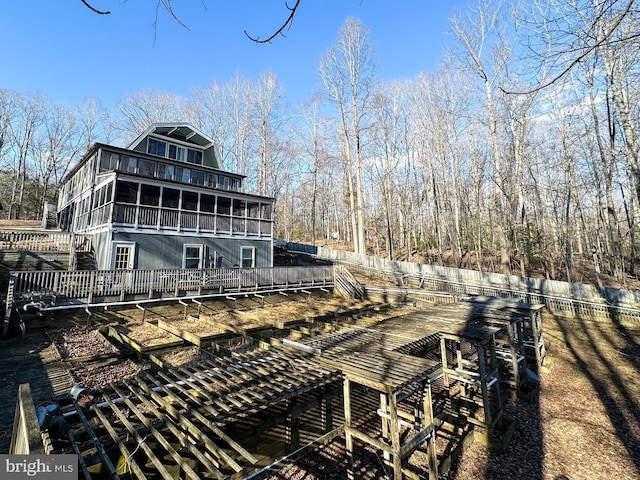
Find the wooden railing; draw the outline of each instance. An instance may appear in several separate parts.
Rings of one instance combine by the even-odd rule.
[[[17,402],[15,411],[14,422],[10,447],[8,453],[24,455],[33,454],[43,454],[47,453],[40,433],[40,429],[36,414],[34,402],[31,392],[30,385],[28,383],[19,385]]]
[[[287,288],[332,287],[334,280],[333,266],[318,266],[316,267],[297,267],[209,269],[116,270],[96,271],[53,271],[11,272],[10,290],[9,294],[15,303],[46,300],[51,305],[59,306],[70,305],[87,305],[123,301],[133,298],[148,299],[177,298],[181,297],[226,292],[240,292]]]
[[[24,251],[39,252],[55,252],[70,253],[73,251],[91,251],[91,242],[89,237],[65,232],[50,232],[16,231],[0,230],[0,250]]]
[[[189,211],[165,208],[115,203],[113,220],[115,224],[140,228],[178,229],[189,231],[197,231],[237,235],[246,235],[266,237],[271,237],[273,220],[241,217],[210,213]],[[91,224],[97,225],[96,221]]]

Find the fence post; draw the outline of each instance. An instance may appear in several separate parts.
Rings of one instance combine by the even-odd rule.
[[[11,313],[13,306],[13,300],[14,284],[15,284],[13,275],[11,275],[9,280],[9,284],[7,293],[6,302],[5,315],[3,329],[3,335],[5,338],[8,334],[8,332],[10,321]]]

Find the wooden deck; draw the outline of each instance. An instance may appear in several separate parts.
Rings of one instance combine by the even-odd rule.
[[[281,321],[270,317],[271,310],[254,301],[254,307],[240,307],[252,318],[263,316],[261,325],[271,325],[272,345],[264,337],[254,338],[253,346],[216,355],[214,334],[203,347],[207,353],[190,363],[178,364],[159,362],[131,379],[115,382],[94,394],[93,404],[83,406],[65,396],[59,399],[69,430],[70,445],[80,456],[84,478],[114,478],[128,475],[132,478],[243,478],[268,466],[276,458],[299,447],[303,438],[344,435],[349,459],[353,463],[354,442],[366,443],[379,451],[382,461],[393,469],[394,478],[412,477],[404,462],[418,446],[428,451],[430,479],[437,477],[439,464],[435,452],[435,437],[445,414],[455,406],[449,401],[454,394],[460,397],[458,381],[453,376],[462,372],[472,376],[486,350],[490,359],[496,333],[503,330],[480,317],[470,318],[475,305],[460,303],[394,311],[347,302],[333,303],[332,297],[314,299],[305,295],[304,299],[286,299],[278,304],[299,304],[317,314],[317,320],[308,315],[303,323],[274,325]],[[128,323],[154,322],[176,335],[184,334],[194,321],[196,307],[203,317],[218,309],[210,303],[185,310],[174,328],[171,312],[134,309],[125,316]],[[498,369],[486,369],[475,393],[481,408],[494,400],[490,393]],[[268,455],[255,439],[277,427],[285,453],[276,448]],[[377,419],[377,429],[362,429],[360,418]],[[154,355],[156,351],[131,348],[141,355]],[[443,384],[443,365],[452,376]],[[494,311],[506,316],[508,309],[504,305]],[[311,428],[301,418],[316,418]],[[222,329],[221,337],[236,333],[230,329]],[[473,389],[471,385],[466,408],[472,403]],[[500,417],[500,412],[489,411],[492,419]],[[244,338],[251,339],[252,331],[243,331]],[[456,344],[443,346],[445,338]],[[184,308],[177,304],[174,314]]]

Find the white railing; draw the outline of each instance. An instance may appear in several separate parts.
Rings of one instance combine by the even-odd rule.
[[[332,266],[319,266],[315,267],[285,267],[238,269],[206,269],[118,270],[96,271],[31,271],[11,272],[10,294],[15,302],[55,298],[56,305],[100,303],[115,299],[123,299],[128,296],[145,295],[150,299],[159,296],[171,296],[177,297],[202,294],[204,292],[231,292],[285,288],[332,287],[334,276]]]
[[[187,211],[174,209],[122,204],[114,204],[114,214],[113,219],[114,223],[144,228],[176,229],[207,232],[237,235],[247,235],[265,237],[272,237],[273,221],[241,217],[231,217],[226,215]]]
[[[83,235],[79,235],[66,232],[49,232],[17,231],[0,230],[0,250],[26,251],[39,252],[56,252],[69,253],[73,250],[78,251],[90,251],[91,245],[89,238]]]

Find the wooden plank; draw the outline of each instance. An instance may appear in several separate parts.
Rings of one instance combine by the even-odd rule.
[[[143,480],[147,478],[133,457],[133,455],[124,444],[115,430],[98,405],[93,405],[93,411],[98,417],[116,445],[117,445],[120,451],[126,459],[126,464],[135,474],[137,478]],[[120,470],[120,466],[116,472],[116,473]]]
[[[74,407],[80,420],[84,427],[86,432],[91,439],[102,461],[102,462],[109,472],[114,480],[120,479],[116,472],[115,468],[90,424],[87,419],[82,410],[75,399],[72,399]]]
[[[168,472],[163,463],[156,455],[153,451],[150,446],[146,444],[144,439],[133,426],[122,412],[118,408],[109,397],[108,395],[104,395],[105,400],[113,412],[128,431],[136,440],[138,444],[144,451],[162,477],[166,480],[173,480],[173,476]]]
[[[185,432],[180,430],[174,425],[172,420],[160,411],[155,404],[146,398],[131,384],[125,381],[122,383],[124,383],[134,397],[135,397],[151,411],[176,437],[180,439],[182,444],[187,445],[191,453],[193,453],[216,478],[221,479],[225,477],[215,464],[210,460],[194,445]]]
[[[244,469],[222,449],[218,446],[192,422],[183,415],[148,386],[145,382],[140,379],[139,382],[140,387],[165,409],[170,417],[177,421],[179,425],[189,432],[189,434],[203,442],[209,451],[225,463],[235,471],[239,472]]]

